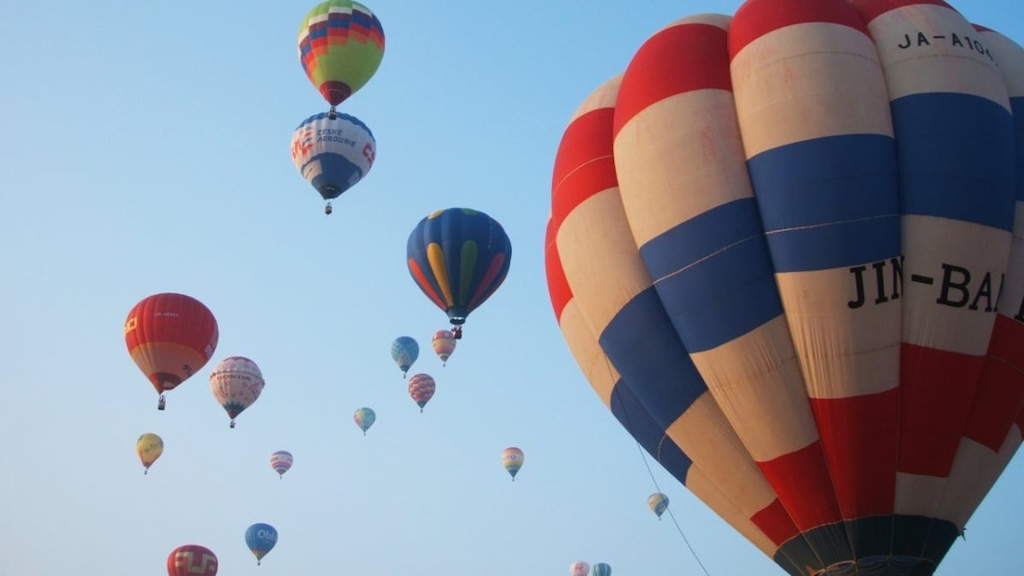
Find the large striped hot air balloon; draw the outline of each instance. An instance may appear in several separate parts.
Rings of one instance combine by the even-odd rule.
[[[163,410],[165,405],[164,392],[172,390],[205,366],[216,349],[219,335],[216,319],[211,312],[203,303],[187,295],[172,293],[160,293],[145,298],[136,304],[128,314],[124,327],[124,335],[127,347],[132,359],[149,380],[159,395],[158,409]]]
[[[461,328],[469,314],[483,303],[500,287],[509,271],[512,245],[501,224],[483,212],[464,208],[451,208],[434,212],[421,220],[411,233],[407,243],[407,264],[411,275],[421,290],[431,301],[448,315],[456,339],[461,338]]]
[[[429,375],[420,373],[409,378],[408,387],[408,391],[410,396],[419,407],[421,414],[425,406],[435,394],[436,386],[435,380]]]
[[[677,20],[644,42],[624,72],[594,91],[569,122],[557,153],[546,247],[547,276],[553,306],[568,346],[596,392],[630,433],[700,499],[790,574],[931,575],[1020,444],[1024,401],[1024,221],[1013,218],[1024,206],[1024,140],[1024,111],[1024,49],[994,32],[975,27],[942,0],[747,0],[733,16],[703,15]]]
[[[379,68],[384,55],[385,37],[380,21],[370,9],[361,3],[348,0],[330,0],[318,4],[309,12],[300,25],[298,40],[298,56],[303,69],[310,81],[330,105],[331,114],[335,114],[335,107],[344,101],[366,84]]]

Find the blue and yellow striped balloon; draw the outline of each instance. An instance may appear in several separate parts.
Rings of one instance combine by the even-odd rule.
[[[432,213],[420,221],[409,237],[407,245],[407,262],[411,275],[425,295],[448,315],[452,325],[459,326],[465,322],[467,316],[489,298],[503,282],[509,270],[511,251],[511,242],[500,224],[483,212],[464,208],[452,208]]]

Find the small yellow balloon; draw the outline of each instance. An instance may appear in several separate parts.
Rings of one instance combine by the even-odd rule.
[[[136,446],[136,451],[145,469],[144,474],[148,474],[148,469],[161,455],[163,451],[163,440],[159,435],[151,433],[145,433],[138,438]]]

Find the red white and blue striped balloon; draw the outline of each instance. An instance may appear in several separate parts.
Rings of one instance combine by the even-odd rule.
[[[1020,443],[1024,401],[1024,141],[1014,142],[1024,130],[1024,50],[1000,34],[972,25],[942,0],[747,0],[733,17],[707,14],[678,20],[649,38],[624,71],[594,92],[570,119],[555,161],[546,254],[549,291],[566,342],[591,384],[626,429],[681,482],[790,574],[932,574]]]

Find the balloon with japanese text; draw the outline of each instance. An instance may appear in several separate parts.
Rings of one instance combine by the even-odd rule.
[[[704,14],[683,18],[652,34],[624,69],[596,89],[572,115],[555,156],[545,254],[549,294],[564,339],[591,386],[627,431],[681,483],[791,575],[932,575],[1020,444],[1024,412],[1024,219],[1024,114],[1024,49],[991,29],[974,26],[952,7],[939,0],[746,0],[733,15]]]

